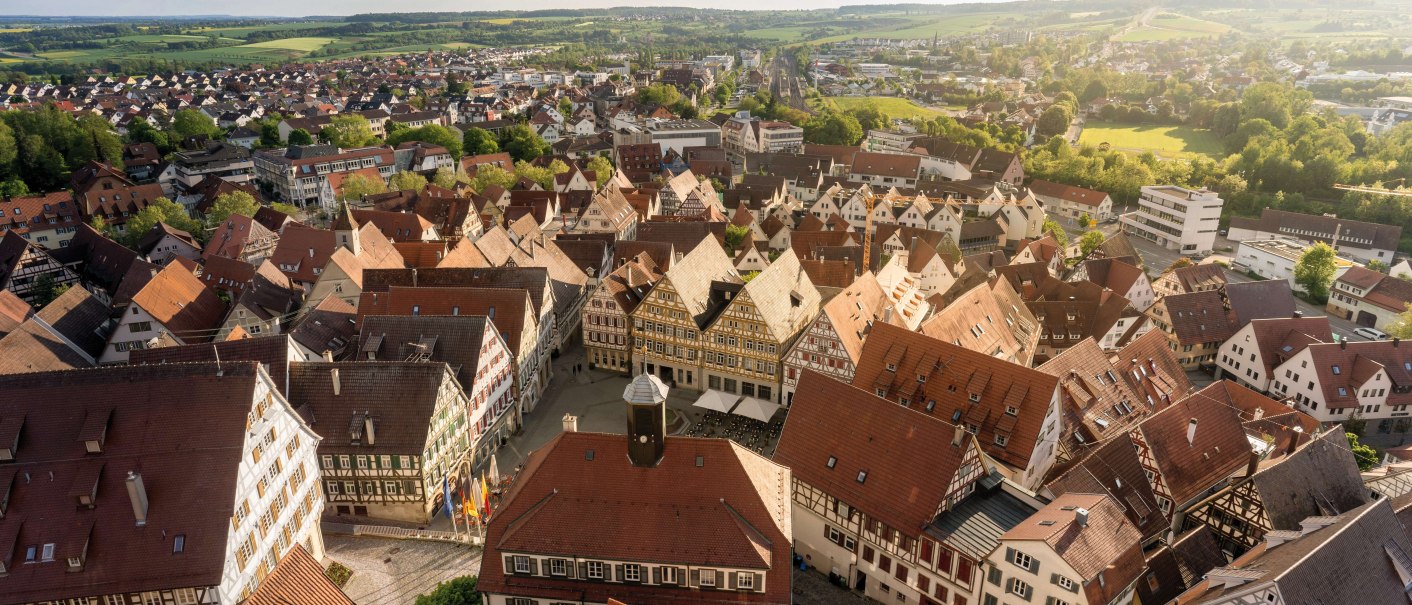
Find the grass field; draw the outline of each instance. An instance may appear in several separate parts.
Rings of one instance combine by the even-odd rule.
[[[1159,156],[1167,158],[1198,155],[1204,155],[1218,159],[1224,153],[1220,141],[1210,131],[1194,129],[1184,126],[1139,125],[1116,123],[1090,122],[1084,129],[1080,137],[1080,144],[1099,145],[1106,142],[1114,149],[1138,153],[1150,151]]]
[[[316,50],[335,41],[335,38],[319,37],[304,37],[273,40],[234,47],[234,49],[263,48],[291,50],[305,52]]]
[[[1230,30],[1230,26],[1221,23],[1170,13],[1162,13],[1157,15],[1145,26],[1132,29],[1115,39],[1120,42],[1157,41],[1218,36]]]
[[[919,117],[930,118],[947,115],[945,111],[920,106],[907,99],[892,97],[825,97],[825,101],[842,110],[850,110],[862,107],[870,102],[875,103],[882,112],[892,118],[900,118]]]

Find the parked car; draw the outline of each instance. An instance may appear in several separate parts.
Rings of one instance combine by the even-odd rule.
[[[1388,335],[1380,330],[1368,327],[1360,327],[1354,330],[1354,334],[1371,340],[1384,340],[1388,339]]]

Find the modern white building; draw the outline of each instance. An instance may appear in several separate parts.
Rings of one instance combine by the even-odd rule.
[[[1210,252],[1214,245],[1219,219],[1224,202],[1216,193],[1205,189],[1193,190],[1175,186],[1142,186],[1137,210],[1121,217],[1124,233],[1142,238],[1183,254],[1200,254]]]
[[[1285,279],[1293,289],[1302,291],[1303,287],[1294,281],[1294,268],[1300,257],[1310,248],[1306,244],[1292,240],[1280,239],[1248,240],[1238,246],[1232,268],[1253,273],[1264,279]],[[1351,261],[1335,257],[1336,270],[1335,278],[1354,265]]]

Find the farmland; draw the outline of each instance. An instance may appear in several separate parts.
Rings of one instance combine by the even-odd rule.
[[[1190,38],[1215,37],[1230,31],[1230,27],[1224,24],[1172,13],[1162,13],[1153,17],[1145,24],[1140,25],[1124,33],[1115,40],[1121,42],[1160,41]]]
[[[1092,122],[1084,128],[1080,138],[1080,144],[1100,145],[1106,143],[1114,149],[1137,153],[1149,151],[1163,158],[1186,157],[1203,155],[1215,158],[1220,157],[1223,151],[1219,140],[1207,130],[1194,129],[1186,126],[1124,124],[1120,123]]]

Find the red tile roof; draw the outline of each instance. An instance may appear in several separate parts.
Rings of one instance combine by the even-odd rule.
[[[353,605],[353,601],[328,579],[322,566],[300,545],[296,544],[261,582],[258,587],[241,605],[290,605],[296,603],[300,605]]]
[[[621,435],[573,432],[560,434],[530,456],[490,522],[478,589],[485,592],[518,596],[605,602],[612,597],[628,603],[680,604],[693,603],[790,603],[792,541],[789,470],[726,440],[667,436],[664,458],[656,468],[631,466],[627,454],[627,439]],[[504,553],[523,553],[702,566],[737,567],[765,572],[765,592],[715,591],[565,580],[510,574],[504,568]]]
[[[920,536],[939,511],[951,482],[972,443],[972,435],[936,417],[897,405],[860,388],[843,383],[806,369],[801,378],[773,459],[791,469],[797,479],[836,498],[869,516],[912,537]],[[839,420],[847,417],[848,430],[839,430]]]

